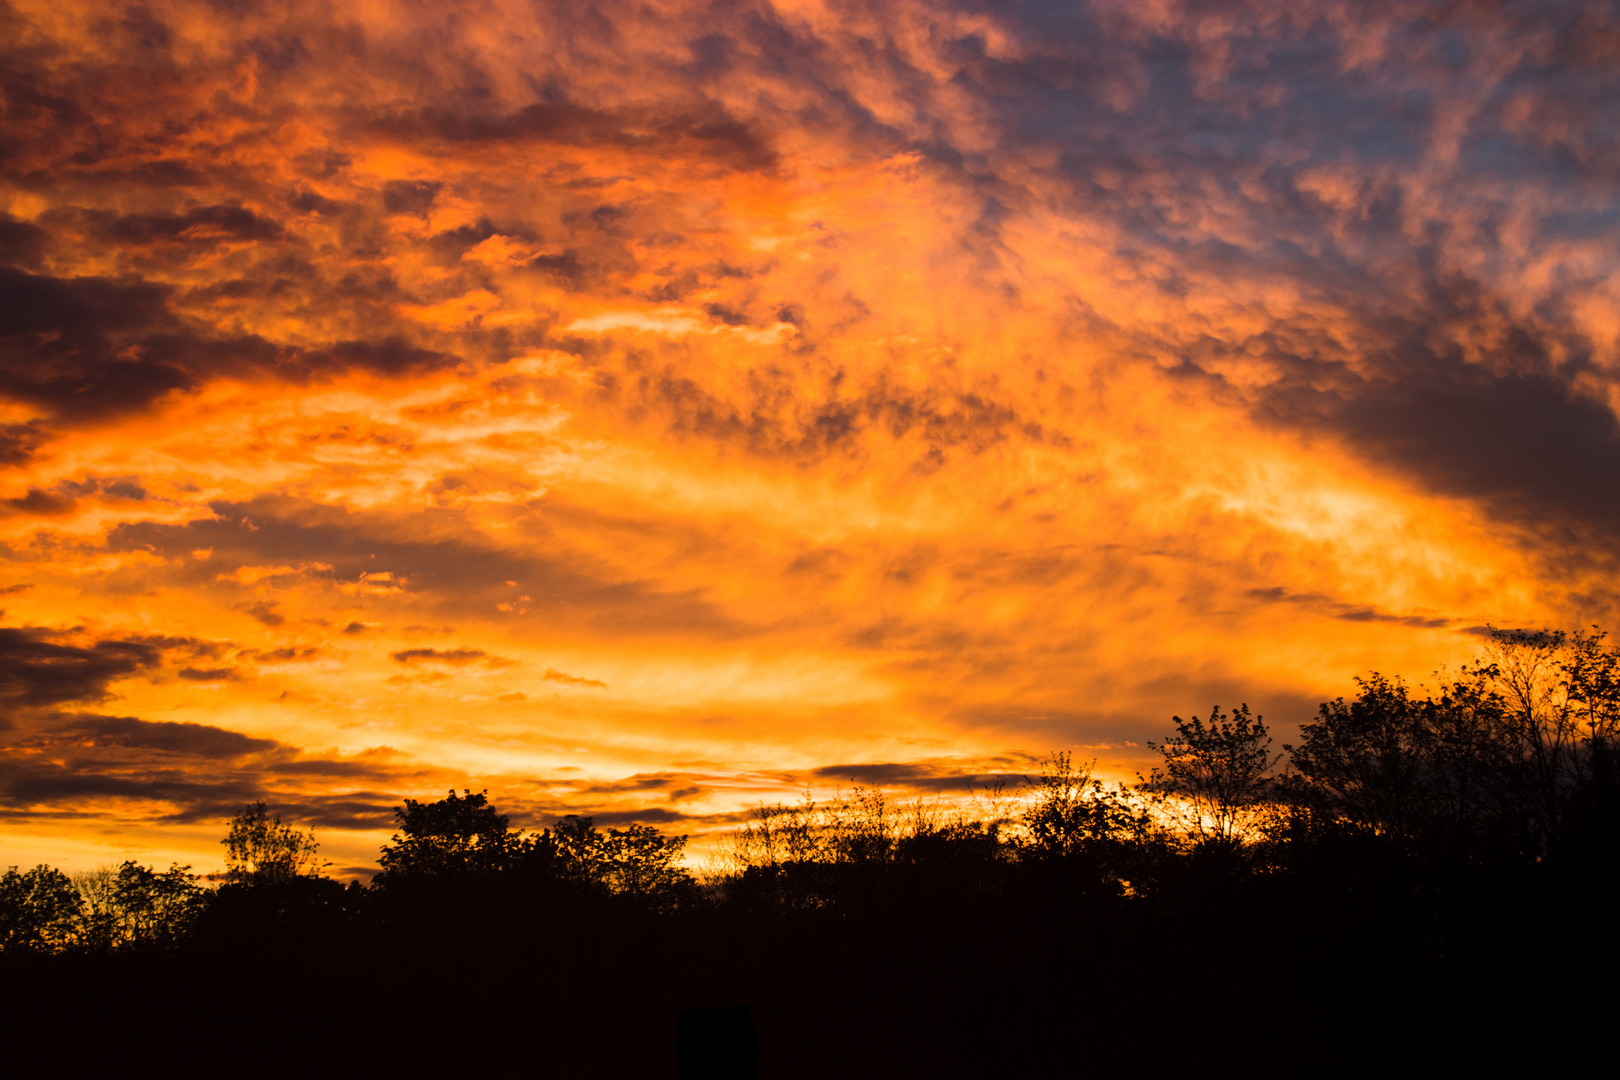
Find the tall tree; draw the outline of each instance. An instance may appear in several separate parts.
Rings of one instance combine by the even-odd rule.
[[[509,819],[489,805],[486,792],[456,794],[452,789],[444,799],[428,803],[407,799],[395,813],[398,831],[381,851],[380,860],[386,879],[441,877],[494,872],[508,868],[523,849],[521,836],[508,828]]]
[[[207,896],[188,866],[173,864],[168,871],[161,873],[131,861],[126,861],[119,867],[112,885],[112,907],[116,920],[115,943],[148,947],[171,947],[182,938],[202,912]]]
[[[1240,845],[1257,807],[1265,801],[1271,790],[1267,775],[1282,756],[1269,753],[1270,738],[1262,716],[1252,716],[1246,703],[1227,716],[1213,706],[1207,722],[1195,716],[1185,720],[1175,716],[1176,734],[1162,743],[1148,743],[1164,760],[1139,786],[1143,791],[1182,800],[1188,831],[1197,844]]]
[[[1038,777],[1025,779],[1032,797],[1023,817],[1030,851],[1037,856],[1068,857],[1132,835],[1139,824],[1138,815],[1127,800],[1128,792],[1106,789],[1102,782],[1090,775],[1095,762],[1076,766],[1069,751],[1058,751],[1048,756]]]
[[[642,899],[667,900],[690,883],[690,877],[679,863],[687,836],[666,837],[650,826],[632,825],[625,829],[596,830],[592,818],[570,815],[559,820],[550,833],[561,877],[589,887]]]
[[[231,820],[229,832],[221,843],[227,847],[227,879],[237,883],[260,884],[284,884],[301,876],[318,874],[323,865],[318,860],[318,845],[312,830],[306,834],[281,822],[279,815],[270,815],[263,801],[248,805]]]
[[[84,902],[66,874],[43,863],[22,874],[13,866],[0,878],[0,952],[24,951],[41,952],[56,952],[74,943]]]
[[[1375,673],[1355,679],[1362,692],[1349,703],[1342,698],[1320,704],[1317,721],[1302,726],[1300,747],[1285,746],[1293,766],[1305,782],[1301,790],[1335,818],[1397,837],[1406,837],[1422,821],[1430,771],[1428,758],[1431,747],[1425,703],[1414,701],[1404,682]]]

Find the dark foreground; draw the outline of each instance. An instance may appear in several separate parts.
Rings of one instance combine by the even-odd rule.
[[[578,817],[525,836],[475,793],[405,806],[370,887],[320,877],[312,839],[251,806],[230,824],[228,882],[209,889],[180,867],[163,874],[134,864],[73,880],[45,866],[0,880],[0,1013],[9,1075],[80,1075],[112,1069],[318,1075],[719,1076],[693,1057],[694,1009],[747,1007],[762,1077],[1175,1075],[1355,1075],[1561,1066],[1612,1071],[1620,856],[1620,656],[1594,637],[1520,635],[1498,641],[1496,655],[1425,698],[1373,675],[1354,701],[1328,703],[1281,763],[1247,709],[1183,722],[1161,748],[1164,766],[1134,788],[1106,788],[1058,753],[1015,803],[989,791],[973,815],[917,804],[897,809],[871,789],[821,805],[762,807],[736,836],[728,869],[699,884],[680,867],[681,842],[642,827],[602,832]],[[685,1024],[688,1054],[678,1074],[677,1035]]]
[[[892,867],[865,905],[804,912],[761,912],[723,903],[656,915],[627,906],[508,896],[468,898],[377,926],[358,916],[343,888],[241,896],[174,952],[5,957],[6,1055],[64,1068],[216,1066],[247,1073],[422,1074],[442,1068],[518,1075],[675,1076],[676,1018],[681,1009],[747,1004],[758,1032],[760,1077],[1078,1075],[1095,1069],[1164,1071],[1188,1067],[1263,1074],[1346,1075],[1422,1063],[1441,1066],[1512,1054],[1546,1058],[1592,1049],[1610,1058],[1613,993],[1612,879],[1470,899],[1449,913],[1424,912],[1411,896],[1391,895],[1389,875],[1364,872],[1377,851],[1350,851],[1302,872],[1198,882],[1150,901],[1095,897],[1061,867],[1029,867],[989,890],[966,889],[929,866]],[[1435,955],[1432,918],[1450,917],[1443,955]]]

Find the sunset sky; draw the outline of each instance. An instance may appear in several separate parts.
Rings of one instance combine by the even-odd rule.
[[[0,23],[0,866],[178,860],[217,870],[225,818],[255,798],[315,833],[340,876],[371,866],[400,800],[478,789],[531,829],[573,811],[702,837],[754,805],[862,781],[907,797],[1030,772],[1054,748],[1131,779],[1176,715],[1247,701],[1283,740],[1370,668],[1420,681],[1477,653],[1481,627],[1613,624],[1620,517],[1620,11],[1603,3],[756,2],[672,3],[10,0]]]

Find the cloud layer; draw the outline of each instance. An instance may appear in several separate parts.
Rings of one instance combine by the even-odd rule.
[[[1128,776],[1172,714],[1245,699],[1285,728],[1371,665],[1415,677],[1471,655],[1479,625],[1612,622],[1619,497],[1619,17],[1605,4],[812,3],[223,5],[179,0],[139,4],[13,3],[0,14],[0,587],[0,812],[17,825],[10,860],[146,850],[217,862],[218,819],[251,798],[329,830],[339,863],[363,865],[400,798],[476,784],[530,825],[567,811],[708,831],[758,801],[857,780],[920,793],[1031,769],[1048,748],[1071,747]]]

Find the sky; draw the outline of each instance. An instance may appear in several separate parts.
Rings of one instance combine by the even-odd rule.
[[[1620,11],[1613,3],[1365,2],[529,2],[8,0],[0,20],[0,865],[182,862],[217,870],[226,819],[255,799],[316,836],[337,875],[366,874],[402,800],[470,788],[531,829],[570,813],[713,838],[758,805],[867,783],[905,800],[1028,775],[1061,748],[1115,780],[1146,770],[1173,717],[1248,702],[1282,743],[1370,669],[1421,682],[1478,654],[1483,628],[1613,624],[1620,517]]]

